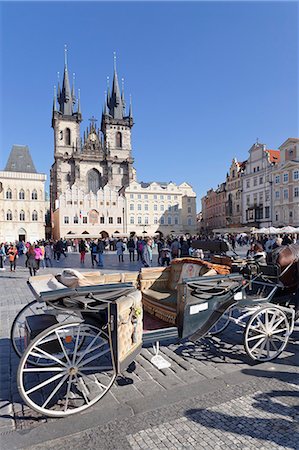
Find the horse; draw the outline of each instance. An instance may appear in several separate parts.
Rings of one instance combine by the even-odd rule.
[[[283,284],[285,289],[288,293],[294,293],[297,291],[299,284],[299,244],[289,244],[287,245],[279,246],[272,251],[272,263],[278,265],[280,268],[280,280]]]

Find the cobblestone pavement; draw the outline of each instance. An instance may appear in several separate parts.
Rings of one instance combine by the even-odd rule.
[[[94,449],[117,450],[161,450],[170,449],[225,450],[281,450],[286,449],[299,450],[299,412],[298,408],[299,400],[299,387],[298,378],[291,378],[287,381],[282,382],[274,378],[266,380],[262,378],[242,385],[226,386],[225,390],[215,392],[212,396],[208,394],[181,402],[171,406],[122,420],[111,422],[107,425],[98,427],[60,439],[51,440],[45,443],[27,448],[27,450],[41,450],[45,449],[68,450]]]
[[[181,343],[173,341],[161,344],[161,353],[171,364],[171,368],[159,371],[150,362],[153,352],[152,347],[145,347],[137,358],[135,367],[125,371],[102,400],[84,414],[77,415],[70,420],[46,419],[28,409],[19,395],[16,383],[16,377],[19,360],[13,351],[10,343],[9,334],[13,320],[17,313],[24,305],[33,300],[33,296],[26,283],[28,272],[19,258],[17,272],[0,271],[0,284],[1,288],[0,307],[1,322],[0,335],[0,434],[10,445],[10,438],[19,433],[19,437],[28,432],[33,433],[32,442],[39,442],[38,433],[45,433],[44,441],[49,441],[58,435],[63,436],[79,431],[84,434],[89,427],[96,431],[99,424],[108,423],[114,418],[128,415],[133,417],[131,422],[125,422],[123,430],[116,425],[114,431],[121,441],[117,441],[114,446],[110,446],[108,432],[102,430],[107,439],[102,445],[98,435],[94,436],[95,447],[87,448],[120,449],[130,448],[140,444],[140,448],[154,448],[155,440],[148,447],[142,436],[147,436],[150,440],[152,427],[165,425],[161,432],[187,424],[198,427],[198,435],[205,435],[203,427],[208,436],[216,431],[209,426],[208,414],[203,422],[198,419],[198,412],[181,413],[174,417],[170,415],[178,409],[173,406],[184,398],[192,399],[205,392],[220,392],[215,396],[225,396],[229,384],[236,374],[243,373],[243,382],[259,375],[263,380],[281,373],[281,378],[298,376],[298,330],[293,334],[285,351],[273,364],[269,363],[261,365],[259,371],[246,356],[242,343],[242,335],[234,326],[230,326],[219,338],[206,338],[195,344],[186,341]],[[241,402],[239,407],[222,398],[214,407],[208,394],[209,405],[201,399],[187,408],[204,408],[214,414],[216,421],[228,424],[235,423],[229,414],[229,418],[223,417],[223,410],[216,409],[220,403],[227,404],[228,409],[242,412],[246,408],[246,413],[256,405],[256,399],[250,391],[246,397],[244,387],[238,391],[237,402]],[[115,254],[106,254],[105,259],[105,269],[109,272],[114,271],[139,270],[139,262],[118,264]],[[40,273],[57,273],[64,267],[78,268],[78,254],[71,254],[51,269],[41,269]],[[189,442],[191,448],[209,448],[208,446],[198,447],[198,436],[194,442]],[[76,444],[78,437],[74,437],[74,446],[56,448],[83,448]],[[2,448],[25,448],[16,443]],[[279,411],[274,410],[270,413],[275,418]],[[272,441],[275,445],[283,445],[283,442]],[[169,408],[163,413],[161,405]],[[221,433],[233,431],[222,428]],[[269,427],[269,418],[265,417],[265,422]],[[259,385],[254,389],[264,392]],[[238,448],[248,448],[241,443]],[[46,436],[46,430],[50,430],[50,436]],[[284,448],[270,446],[264,448]],[[149,423],[145,415],[149,414]],[[218,445],[224,448],[220,440]],[[297,388],[292,387],[295,393]],[[134,427],[137,422],[139,427]]]

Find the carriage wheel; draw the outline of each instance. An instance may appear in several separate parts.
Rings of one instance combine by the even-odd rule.
[[[209,330],[209,334],[214,335],[216,335],[220,333],[225,330],[228,326],[230,322],[230,319],[232,315],[232,309],[234,308],[231,308],[223,314],[213,327]]]
[[[17,355],[21,358],[24,352],[28,345],[25,324],[27,316],[43,314],[51,314],[55,315],[59,323],[70,322],[76,320],[78,320],[78,316],[74,314],[67,314],[54,308],[50,306],[44,302],[40,302],[34,299],[33,301],[23,307],[19,312],[15,318],[12,325],[10,335],[11,342],[14,350]],[[37,366],[39,364],[38,360],[35,358],[34,362]]]
[[[52,417],[62,417],[82,411],[93,405],[108,392],[116,377],[116,373],[112,350],[111,340],[108,334],[101,329],[85,322],[75,322],[68,324],[52,326],[37,336],[28,346],[20,362],[17,381],[20,393],[24,401],[34,410],[44,415]],[[31,362],[35,358],[42,358],[45,362],[44,366],[35,367]],[[47,360],[51,361],[51,365],[47,364]],[[83,344],[79,346],[80,340]]]
[[[254,313],[248,322],[245,329],[244,336],[244,345],[246,352],[251,359],[262,362],[272,360],[278,356],[283,351],[287,344],[289,336],[289,322],[287,316],[279,307],[272,306],[263,308]]]

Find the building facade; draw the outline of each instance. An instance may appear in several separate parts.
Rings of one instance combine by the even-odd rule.
[[[272,173],[274,169],[280,161],[280,151],[267,149],[265,145],[260,143],[256,143],[249,149],[249,156],[246,165],[245,171],[242,177],[242,203],[243,207],[242,222],[245,225],[258,228],[272,226]]]
[[[129,184],[133,177],[133,164],[131,140],[131,130],[133,126],[132,107],[131,101],[128,114],[126,110],[124,88],[120,91],[117,72],[115,63],[111,93],[109,87],[105,99],[100,128],[96,124],[97,120],[92,116],[90,125],[84,132],[82,141],[80,128],[82,120],[80,99],[76,100],[74,84],[70,87],[66,54],[62,87],[58,86],[58,93],[54,92],[52,119],[52,125],[54,132],[54,162],[51,169],[50,178],[50,195],[51,211],[55,210],[56,200],[64,193],[74,185],[87,193],[92,192],[96,195],[98,190],[106,185],[118,189]]]
[[[291,225],[289,226],[299,227],[299,138],[289,138],[279,147],[280,153],[280,162],[275,167],[273,171],[273,201],[272,216],[273,226],[277,227]]]
[[[210,189],[207,193],[202,199],[202,231],[208,233],[215,229],[221,229],[226,227],[226,182],[220,184],[216,190]]]
[[[126,233],[125,208],[125,198],[119,194],[118,190],[107,185],[99,189],[95,194],[92,192],[86,193],[81,189],[73,185],[71,189],[69,187],[56,201],[55,209],[52,219],[54,224],[53,231],[53,235],[54,239],[83,235],[87,238],[90,236],[99,236],[106,237],[116,233]]]
[[[32,242],[45,238],[45,215],[46,211],[45,192],[46,174],[37,173],[30,154],[29,148],[26,146],[13,145],[13,146],[4,171],[0,171],[0,242],[28,241]]]
[[[139,237],[144,233],[152,235],[158,232],[164,233],[163,235],[187,233],[194,234],[197,232],[196,210],[196,195],[191,186],[185,182],[179,185],[171,182],[167,183],[160,183],[156,182],[146,183],[138,183],[135,179],[130,185],[122,190],[126,199],[126,212],[127,232],[135,232]]]
[[[233,160],[226,178],[226,227],[240,227],[242,222],[242,177],[244,173],[246,165],[246,161],[244,162],[238,162],[235,157]]]

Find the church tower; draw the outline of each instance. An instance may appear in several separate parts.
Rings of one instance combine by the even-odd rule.
[[[124,83],[122,83],[122,92],[120,92],[118,77],[116,67],[116,57],[114,53],[114,73],[111,93],[110,94],[109,83],[105,101],[101,123],[101,128],[103,135],[103,145],[106,158],[107,178],[107,183],[112,187],[119,189],[124,186],[127,187],[133,178],[133,163],[131,141],[131,130],[133,126],[132,107],[131,98],[130,101],[129,115],[126,115],[126,110],[124,90]]]
[[[55,200],[68,188],[75,182],[76,172],[77,169],[74,157],[79,152],[81,147],[80,134],[80,124],[82,120],[79,97],[77,111],[74,111],[76,103],[74,80],[73,81],[72,90],[70,86],[67,61],[67,51],[65,47],[65,52],[64,71],[62,87],[60,87],[60,83],[58,82],[57,94],[54,87],[54,93],[52,117],[52,127],[54,131],[54,162],[51,168],[50,177],[50,194],[51,210],[55,210]]]

